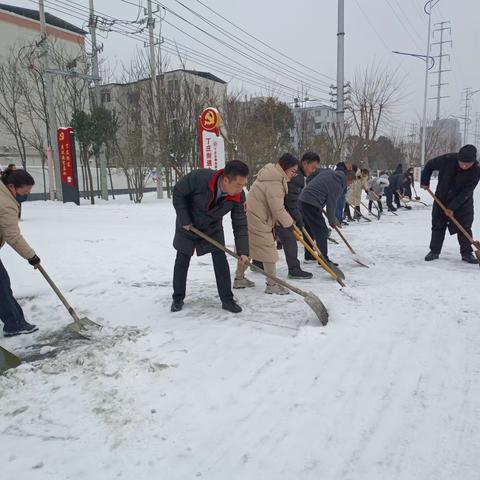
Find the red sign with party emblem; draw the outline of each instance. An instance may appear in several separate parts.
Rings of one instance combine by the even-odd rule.
[[[199,131],[200,153],[200,168],[207,168],[217,170],[225,167],[225,154],[224,141],[220,133],[221,117],[217,109],[208,106],[202,113],[199,118]]]
[[[72,201],[78,204],[80,203],[76,158],[74,129],[69,127],[62,127],[57,129],[57,136],[59,157],[61,180],[64,204],[66,202]]]
[[[202,130],[213,131],[217,130],[221,123],[221,118],[218,110],[212,107],[210,107],[205,109],[202,113],[200,117],[200,123]]]
[[[57,133],[60,165],[61,173],[61,181],[72,187],[74,186],[73,161],[73,152],[71,138],[71,132],[73,132],[73,128],[59,128]]]

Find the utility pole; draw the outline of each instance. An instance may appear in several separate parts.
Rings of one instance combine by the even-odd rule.
[[[336,109],[337,131],[337,139],[340,143],[340,161],[344,161],[344,156],[343,141],[345,124],[344,119],[344,39],[345,35],[344,28],[344,0],[338,0],[338,18],[337,41],[337,84]]]
[[[441,89],[443,85],[448,85],[448,82],[442,84],[442,73],[451,71],[450,69],[446,70],[442,69],[443,57],[450,57],[449,55],[443,53],[443,44],[449,44],[452,46],[452,40],[444,40],[444,32],[448,30],[451,34],[451,28],[445,25],[450,24],[450,21],[441,21],[443,22],[436,23],[435,26],[439,25],[441,27],[434,29],[433,34],[435,37],[435,32],[440,32],[440,41],[432,43],[432,46],[439,45],[439,55],[435,56],[434,57],[439,59],[438,70],[430,73],[434,74],[438,74],[438,79],[436,84],[432,85],[433,87],[437,86],[437,93],[436,97],[431,98],[437,100],[436,109],[436,120],[440,120],[440,103],[442,98],[448,98],[448,96],[441,96]]]
[[[98,108],[101,107],[101,98],[99,74],[98,61],[98,50],[96,36],[96,30],[97,18],[94,9],[94,0],[89,0],[89,27],[92,45],[92,64],[93,76],[97,78],[94,81],[94,107]],[[96,159],[96,164],[100,166],[100,176],[101,198],[108,201],[107,165],[104,152],[100,152]]]
[[[480,135],[480,112],[477,112],[476,115],[475,124],[475,128],[474,143],[477,145],[479,145]]]
[[[428,78],[429,68],[430,48],[431,32],[432,8],[437,4],[439,0],[437,0],[433,6],[432,4],[433,0],[429,0],[424,6],[424,11],[428,16],[427,46],[425,59],[425,70],[424,93],[424,98],[423,113],[421,135],[421,166],[424,166],[425,162],[426,148],[426,137],[427,109],[428,87]]]
[[[61,185],[61,177],[57,138],[57,126],[53,88],[53,78],[51,74],[46,72],[49,68],[49,46],[46,27],[46,23],[43,0],[39,0],[39,15],[41,31],[41,40],[40,44],[42,48],[42,76],[44,81],[47,112],[47,157],[49,169],[49,180],[50,200],[56,199],[62,202],[63,196]]]
[[[154,36],[155,20],[153,17],[152,0],[147,0],[147,23],[149,35],[149,40],[148,44],[149,48],[150,68],[150,73],[152,88],[152,98],[155,111],[157,116],[159,114],[158,97],[157,69],[156,64],[155,40]],[[157,174],[157,199],[163,199],[163,179],[160,165],[160,161],[157,160],[157,164],[156,168]]]

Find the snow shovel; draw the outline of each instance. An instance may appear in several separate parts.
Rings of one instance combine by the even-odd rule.
[[[371,220],[363,215],[361,212],[354,207],[353,206],[354,214],[354,220],[355,218],[355,214],[359,215],[360,217],[369,222],[371,222]],[[351,205],[346,202],[349,207],[351,207]]]
[[[477,247],[477,243],[472,237],[458,221],[453,216],[449,217],[447,216],[457,227],[464,236],[468,239],[470,243],[476,247],[474,251],[480,266],[480,251]],[[447,209],[440,199],[432,192],[430,188],[426,188],[427,192],[431,195],[434,200],[440,207],[446,215],[446,211]]]
[[[97,330],[101,330],[102,326],[85,317],[80,318],[74,310],[67,301],[63,295],[50,277],[44,269],[40,263],[35,269],[38,269],[45,279],[49,284],[52,288],[72,317],[74,321],[69,325],[73,330],[86,339],[90,339],[92,334]]]
[[[256,266],[251,262],[247,263],[251,269],[267,277],[291,291],[303,297],[308,306],[313,310],[323,326],[325,326],[328,322],[329,315],[327,309],[318,297],[311,292],[306,292],[266,272],[262,269]],[[188,230],[194,233],[217,248],[226,253],[239,260],[240,256],[217,241],[204,233],[193,226],[189,226]]]
[[[350,244],[337,226],[335,226],[335,229],[352,254],[352,258],[355,262],[364,267],[369,268],[369,267],[366,261],[359,256],[354,250]],[[326,216],[326,212],[322,209],[322,213]]]
[[[421,199],[421,198],[418,194],[416,190],[415,184],[412,180],[412,185],[415,195],[415,200],[420,201]]]
[[[376,215],[371,212],[368,208],[368,207],[365,203],[361,201],[361,205],[367,210],[370,215],[376,218],[378,219],[376,220],[380,220],[380,212],[378,210],[378,206],[377,209],[378,214]]]
[[[322,268],[324,268],[342,287],[346,286],[343,282],[345,276],[343,272],[339,268],[328,261],[318,248],[315,241],[312,238],[306,229],[307,228],[302,228],[302,232],[295,226],[294,234],[296,238],[316,260]]]
[[[410,198],[408,201],[419,203],[420,203],[425,206],[427,206],[429,205],[419,199],[421,198],[419,196],[417,200],[417,198]],[[406,208],[411,208],[406,205],[407,201],[406,199],[405,201],[405,196],[399,192],[398,193],[400,198],[404,201]]]
[[[21,364],[21,359],[12,353],[0,346],[0,374],[7,370],[11,368],[15,368]]]

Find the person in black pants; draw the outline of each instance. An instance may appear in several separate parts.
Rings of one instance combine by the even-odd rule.
[[[285,207],[288,213],[291,215],[299,229],[303,229],[304,225],[299,206],[299,197],[305,185],[306,179],[318,168],[320,161],[320,157],[317,153],[311,152],[306,152],[302,157],[299,163],[299,168],[296,175],[292,178],[288,184],[288,192],[285,198]],[[298,248],[297,241],[291,229],[277,225],[275,232],[283,247],[288,268],[288,274],[290,278],[299,279],[308,279],[313,277],[312,273],[308,272],[302,270],[298,258]]]
[[[217,171],[206,169],[195,170],[183,177],[173,188],[173,205],[177,213],[176,230],[173,245],[177,252],[174,269],[171,312],[176,312],[182,310],[186,293],[186,282],[191,257],[196,251],[197,255],[212,254],[217,289],[222,303],[222,308],[233,313],[238,313],[243,310],[234,300],[231,285],[230,270],[225,253],[190,231],[192,225],[224,246],[225,242],[222,222],[225,215],[230,212],[237,253],[240,257],[240,262],[245,268],[248,264],[249,245],[247,223],[245,211],[245,195],[243,189],[246,184],[249,171],[246,164],[236,159],[227,163],[224,169]]]
[[[0,189],[0,249],[6,243],[35,268],[40,264],[40,260],[21,234],[19,227],[19,205],[26,200],[34,184],[34,180],[29,173],[21,169],[7,169],[1,174]],[[23,310],[13,295],[9,276],[4,266],[0,260],[0,319],[3,323],[3,333],[5,337],[32,333],[38,330],[36,326],[28,323],[25,319]]]
[[[433,171],[438,170],[438,185],[435,193],[438,198],[448,209],[445,214],[435,201],[432,211],[432,232],[430,246],[430,251],[425,258],[425,262],[438,259],[442,248],[447,227],[451,235],[456,234],[460,248],[460,252],[462,260],[473,265],[478,263],[468,239],[461,233],[450,219],[452,215],[472,237],[471,227],[474,219],[474,210],[473,193],[480,179],[480,167],[476,158],[478,150],[472,145],[465,145],[456,153],[446,154],[435,158],[427,162],[421,175],[421,188],[425,189],[429,188],[430,179]],[[479,247],[478,242],[474,244]]]
[[[345,174],[343,170],[338,168],[334,171],[329,169],[322,170],[311,179],[303,190],[300,196],[300,209],[303,220],[311,233],[313,240],[315,240],[319,249],[325,258],[330,261],[328,257],[328,239],[329,229],[326,224],[323,216],[322,209],[326,206],[328,221],[331,227],[334,228],[336,224],[336,208],[338,199],[345,189],[346,183]]]

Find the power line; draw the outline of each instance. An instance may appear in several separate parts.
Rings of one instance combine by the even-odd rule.
[[[220,18],[236,28],[243,33],[275,52],[283,56],[289,60],[309,70],[330,80],[335,82],[336,79],[318,71],[298,61],[276,49],[265,42],[256,37],[241,27],[237,25],[224,16],[220,14],[204,3],[200,0],[196,0],[198,3]]]
[[[405,22],[401,19],[397,12],[393,7],[389,0],[385,0],[390,8],[401,25],[402,27],[412,40],[414,44],[415,44],[417,48],[421,48],[418,43],[416,39],[414,38],[409,29],[407,29]],[[407,23],[409,23],[408,17],[407,19]]]
[[[423,38],[421,34],[419,34],[413,23],[410,18],[410,17],[405,11],[402,6],[399,2],[399,0],[393,0],[407,22],[412,31],[420,42],[422,43],[423,42]]]
[[[238,68],[220,61],[200,52],[193,51],[198,55],[208,58],[208,62],[203,58],[193,58],[194,63],[202,65],[212,66],[212,63],[223,64],[221,68],[213,64],[213,68],[243,80],[247,83],[262,88],[266,88],[265,84],[259,83],[263,81],[285,89],[289,90],[294,94],[298,93],[296,89],[272,79],[253,73],[247,69],[238,70]],[[133,32],[126,30],[129,25],[122,25],[122,29],[118,26],[108,29],[113,33],[118,33],[128,38],[132,38],[143,43],[147,40],[147,36],[138,33],[137,31]],[[87,15],[85,7],[72,1],[68,3],[57,0],[58,3],[66,4],[77,12],[83,9]],[[179,54],[178,44],[171,41],[167,40],[170,44],[174,46],[176,50],[165,49],[171,53]],[[101,15],[107,19],[113,19],[113,18],[97,10],[96,13]],[[191,55],[187,46],[183,50],[183,54]],[[83,21],[86,18],[73,16]],[[250,76],[254,76],[255,80],[251,80]],[[72,4],[76,5],[79,7],[72,6]],[[324,102],[328,99],[322,99]],[[232,73],[231,69],[235,69]]]
[[[296,76],[278,69],[278,67],[273,67],[269,61],[260,55],[262,59],[258,59],[214,35],[185,18],[163,4],[156,2],[156,3],[165,10],[214,40],[233,51],[256,64],[274,73],[290,79],[296,82],[299,82],[298,75]],[[195,41],[211,49],[211,47],[192,35],[189,34],[179,27],[166,19],[161,20]],[[316,86],[309,81],[302,79],[302,82],[311,89],[321,93],[328,94],[328,91]],[[132,2],[128,0],[121,0],[123,3],[132,4]]]
[[[115,32],[119,30],[119,25],[115,25],[115,18],[96,10],[96,13],[103,18],[105,24],[109,23],[110,25],[106,30],[109,32]],[[259,74],[253,73],[248,74],[251,75],[256,75],[258,79],[262,80],[268,83],[279,85],[283,88],[287,88],[292,91],[296,93],[296,89],[288,86],[279,82],[278,80],[274,80],[264,76],[259,76]],[[134,22],[124,21],[122,23],[124,28],[123,33],[128,36],[133,36],[137,34],[144,33],[137,30],[133,31],[128,30],[128,28],[134,28],[133,25],[129,25]],[[72,9],[76,12],[84,10],[86,15],[86,9],[84,6],[72,1],[68,3],[57,0],[56,3],[60,3],[66,5],[71,9]],[[237,64],[243,69],[249,70],[249,68],[235,60],[225,56],[220,53],[218,54]],[[293,78],[290,76],[286,76],[287,80],[289,81]],[[198,59],[196,63],[207,63],[204,61],[198,61]],[[74,17],[84,21],[84,19],[77,16]],[[199,42],[208,48],[209,46],[201,42]],[[294,80],[297,84],[299,80],[295,78]],[[328,101],[326,98],[322,98],[322,101]],[[229,68],[236,68],[230,65]],[[54,3],[48,0],[46,0],[50,3]],[[183,48],[189,48],[188,46]],[[274,73],[278,73],[276,70]],[[261,88],[264,88],[263,84]],[[311,90],[317,90],[316,88]],[[208,56],[203,54],[201,55]],[[245,73],[245,71],[242,72]],[[244,80],[247,81],[247,79]]]
[[[205,22],[206,23],[236,42],[248,47],[247,49],[251,52],[258,54],[258,48],[247,42],[240,37],[226,30],[200,14],[191,8],[187,6],[179,0],[175,0],[176,2],[188,11]],[[262,56],[263,55],[280,64],[283,68],[287,68],[294,71],[294,73],[298,74],[298,70],[273,56],[267,53],[262,52]],[[309,74],[302,73],[305,78],[311,79],[310,81],[318,82],[329,87],[331,85],[327,82],[321,81]]]

